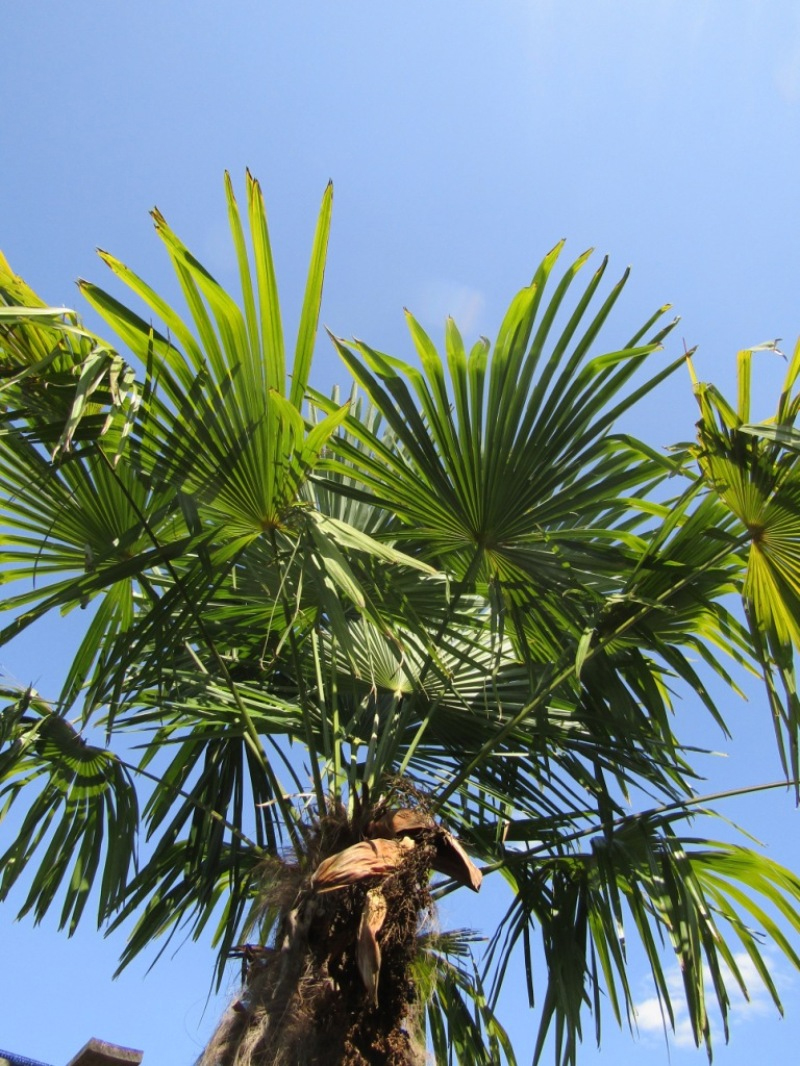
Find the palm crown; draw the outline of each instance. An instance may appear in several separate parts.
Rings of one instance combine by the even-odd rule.
[[[683,357],[644,374],[669,331],[662,308],[619,348],[594,351],[626,279],[604,290],[605,261],[585,283],[583,255],[557,277],[558,245],[510,305],[493,347],[482,338],[468,353],[455,323],[447,321],[444,357],[409,313],[416,364],[332,337],[356,385],[346,402],[310,389],[332,200],[330,187],[323,198],[294,353],[288,364],[262,196],[248,174],[246,227],[226,177],[228,212],[242,288],[237,304],[154,212],[189,311],[184,318],[121,262],[102,252],[105,263],[149,309],[146,318],[84,281],[80,289],[133,357],[129,364],[64,309],[48,308],[2,262],[0,328],[5,398],[1,460],[5,574],[26,584],[3,603],[12,614],[3,641],[51,612],[91,606],[90,623],[56,701],[9,690],[0,725],[0,779],[8,804],[25,807],[19,833],[3,852],[2,897],[26,874],[25,911],[39,918],[56,903],[70,932],[93,895],[100,923],[133,924],[122,962],[181,926],[197,937],[210,926],[221,969],[232,954],[246,958],[245,994],[223,1021],[202,1062],[413,1062],[424,1030],[439,1060],[481,1064],[515,1057],[493,1008],[509,966],[522,965],[532,1001],[534,937],[541,937],[547,976],[536,1053],[553,1025],[559,1059],[573,1063],[587,1006],[600,1034],[601,996],[618,1021],[632,1016],[623,927],[634,928],[644,947],[667,1020],[674,1016],[659,943],[665,939],[679,959],[693,1032],[711,1048],[705,971],[727,1028],[728,984],[744,985],[731,944],[739,941],[778,1002],[752,922],[764,927],[795,965],[800,961],[763,901],[797,929],[800,880],[749,848],[685,837],[686,822],[697,809],[694,769],[673,730],[673,690],[692,690],[723,728],[724,718],[695,664],[698,659],[734,688],[733,668],[757,668],[764,674],[786,776],[798,779],[798,713],[793,672],[798,590],[797,461],[791,433],[800,350],[791,362],[774,422],[749,424],[749,355],[741,356],[738,410],[699,383],[699,442],[665,456],[617,429],[620,417],[685,361]],[[471,961],[470,936],[419,925],[439,895],[481,881],[477,865],[508,884],[511,899],[479,970]],[[729,609],[731,591],[744,595],[744,624]]]

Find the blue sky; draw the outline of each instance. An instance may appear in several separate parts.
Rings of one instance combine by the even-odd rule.
[[[615,320],[624,338],[666,301],[682,316],[670,354],[698,344],[698,373],[731,390],[737,349],[779,336],[791,348],[800,330],[800,7],[792,0],[496,0],[406,0],[405,4],[314,0],[283,5],[244,0],[111,3],[8,2],[4,5],[0,100],[4,151],[0,175],[0,249],[48,302],[75,306],[77,276],[106,283],[94,247],[105,247],[169,293],[172,285],[146,212],[155,204],[221,281],[234,283],[222,194],[222,170],[230,169],[241,190],[247,165],[265,187],[287,322],[295,321],[318,202],[330,177],[337,191],[323,317],[332,330],[402,356],[410,353],[401,310],[407,305],[436,336],[451,312],[469,337],[494,333],[506,304],[557,240],[565,236],[572,257],[591,245],[611,256],[613,274],[634,270]],[[222,1000],[206,1002],[213,963],[207,943],[168,953],[145,979],[145,962],[110,983],[120,942],[100,939],[88,926],[67,943],[48,925],[14,924],[11,905],[0,911],[0,1046],[61,1066],[91,1034],[146,1049],[145,1066],[190,1066],[221,1008]],[[789,1018],[781,1021],[758,994],[734,1024],[731,1046],[718,1046],[717,1062],[742,1066],[760,1055],[791,1062],[800,1036],[800,976],[782,978]],[[708,760],[711,788],[778,777],[767,712],[755,688],[750,703],[726,706],[736,733],[724,760]],[[79,635],[73,618],[0,650],[4,670],[46,693],[57,689],[62,666]],[[800,870],[797,814],[788,795],[779,793],[731,806],[731,816],[751,828],[777,858]],[[688,378],[676,377],[634,427],[656,446],[691,437],[695,412]],[[603,1054],[619,1063],[668,1062],[663,1038],[649,1028],[648,988],[642,982],[639,1042],[606,1028]],[[505,1015],[525,1062],[536,1022],[510,987]],[[724,739],[703,726],[701,712],[688,701],[680,713],[692,738],[720,749]],[[765,355],[757,373],[762,404],[770,403],[783,368],[775,355]],[[346,378],[327,342],[320,342],[315,382],[322,387]],[[496,905],[491,890],[476,912],[458,904],[453,923],[479,925]],[[705,1056],[674,1042],[671,1062],[700,1064]],[[589,1032],[582,1062],[599,1061]]]

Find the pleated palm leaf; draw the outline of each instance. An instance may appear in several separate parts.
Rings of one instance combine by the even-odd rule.
[[[11,807],[29,812],[4,854],[0,896],[27,880],[23,909],[38,918],[59,900],[62,923],[72,930],[94,892],[100,922],[130,929],[122,963],[180,930],[214,939],[220,976],[231,955],[243,961],[243,988],[202,1058],[202,1064],[409,1063],[424,1059],[425,1037],[438,1058],[470,1066],[515,1058],[495,1011],[505,977],[521,964],[532,1002],[535,965],[546,967],[537,1057],[552,1027],[559,1061],[574,1063],[588,1008],[599,1039],[604,998],[617,1021],[632,1021],[624,929],[641,939],[668,1022],[675,1012],[659,943],[666,940],[680,963],[693,1032],[710,1047],[709,998],[728,1019],[730,984],[744,986],[731,944],[741,943],[778,1003],[753,922],[796,964],[800,961],[764,904],[797,929],[798,879],[753,851],[680,835],[697,804],[694,768],[673,729],[673,691],[683,683],[725,725],[693,662],[698,655],[731,686],[733,669],[769,654],[725,607],[744,575],[746,540],[724,499],[686,472],[684,457],[668,459],[616,428],[620,419],[681,362],[646,373],[669,330],[654,316],[623,345],[595,352],[625,279],[601,297],[605,264],[581,287],[582,256],[553,283],[558,247],[511,304],[493,349],[482,340],[468,353],[453,322],[447,324],[445,359],[409,315],[419,366],[337,339],[336,346],[367,401],[345,403],[309,390],[331,204],[330,189],[323,199],[293,362],[287,362],[264,209],[258,185],[248,176],[245,228],[228,180],[225,191],[241,283],[241,311],[156,212],[154,217],[189,309],[185,318],[122,263],[103,252],[108,267],[147,307],[158,327],[99,287],[82,282],[82,292],[126,346],[127,361],[60,309],[48,309],[7,270],[3,276],[4,433],[0,441],[4,577],[30,583],[6,598],[4,640],[53,611],[89,610],[88,630],[55,703],[11,690],[0,721],[0,785]],[[481,888],[479,864],[510,890],[510,902],[479,968],[472,959],[474,935],[435,930],[435,899],[460,887]]]

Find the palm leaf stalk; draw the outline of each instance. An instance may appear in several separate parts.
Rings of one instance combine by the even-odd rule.
[[[153,217],[185,298],[180,312],[111,254],[101,258],[145,311],[86,281],[80,289],[128,354],[90,334],[72,311],[48,307],[0,261],[2,553],[8,617],[0,643],[56,611],[91,608],[84,638],[55,701],[8,689],[0,723],[1,817],[22,811],[14,839],[3,846],[0,897],[26,890],[21,910],[37,919],[60,903],[62,925],[72,932],[91,897],[99,924],[129,929],[121,965],[179,930],[213,939],[219,979],[231,957],[243,964],[243,987],[200,1060],[203,1065],[416,1063],[433,1054],[469,1066],[516,1059],[495,1011],[506,975],[521,965],[532,1005],[536,966],[545,971],[535,1058],[552,1031],[558,1063],[575,1063],[588,1010],[599,1041],[604,1014],[635,1024],[624,932],[632,930],[643,945],[667,1024],[676,1017],[661,944],[679,960],[694,1038],[711,1050],[711,1002],[728,1032],[729,986],[745,987],[734,944],[747,954],[779,1007],[756,929],[795,964],[800,880],[752,849],[690,836],[691,816],[716,810],[697,795],[695,758],[674,733],[675,692],[690,691],[724,730],[726,719],[695,665],[697,658],[735,692],[737,672],[758,666],[766,680],[786,772],[797,778],[793,540],[795,355],[774,424],[749,425],[749,356],[744,360],[737,413],[710,387],[697,386],[702,418],[694,454],[662,455],[619,429],[620,420],[684,361],[653,365],[671,329],[663,307],[625,342],[597,354],[626,279],[606,288],[606,262],[583,282],[586,254],[555,276],[562,246],[549,253],[506,313],[493,348],[483,339],[468,351],[454,322],[447,321],[444,356],[409,313],[414,364],[336,337],[332,340],[355,384],[348,402],[310,388],[333,193],[323,196],[294,353],[287,355],[264,205],[258,183],[248,174],[244,213],[226,176],[225,195],[242,292],[237,303],[198,261],[157,211]],[[434,899],[463,886],[478,891],[484,874],[503,877],[511,900],[478,966],[472,933],[437,931]],[[744,595],[745,624],[728,607],[731,592]]]

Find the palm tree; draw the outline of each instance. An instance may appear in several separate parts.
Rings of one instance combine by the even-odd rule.
[[[468,351],[454,322],[447,321],[444,357],[409,314],[417,365],[332,337],[354,384],[345,401],[310,388],[332,199],[323,196],[293,359],[287,357],[261,190],[248,174],[245,221],[226,176],[226,200],[242,289],[237,305],[156,212],[154,218],[186,301],[183,316],[112,255],[101,258],[148,310],[139,314],[99,287],[82,281],[82,292],[130,355],[90,333],[72,311],[47,306],[0,261],[3,432],[0,459],[5,578],[24,582],[2,605],[11,615],[0,642],[55,611],[87,610],[86,634],[55,700],[8,689],[0,723],[0,779],[5,807],[23,810],[20,833],[3,847],[0,899],[23,878],[27,891],[20,913],[38,918],[55,905],[69,933],[92,901],[100,924],[129,930],[120,965],[178,931],[212,936],[219,978],[231,958],[242,961],[242,988],[201,1059],[202,1066],[418,1063],[429,1045],[439,1062],[514,1063],[514,1051],[494,1011],[506,974],[521,966],[533,1002],[534,939],[541,940],[545,987],[535,1057],[552,1029],[559,1063],[574,1064],[586,1014],[634,1025],[624,931],[634,931],[644,948],[667,1025],[675,1021],[662,944],[676,955],[695,1039],[711,1048],[710,1001],[717,1003],[727,1037],[730,986],[745,987],[734,946],[745,950],[778,1005],[757,927],[798,967],[800,959],[769,907],[797,932],[800,879],[749,847],[690,837],[691,817],[715,812],[695,793],[696,770],[672,727],[674,691],[689,690],[724,729],[724,716],[693,662],[699,659],[735,691],[735,671],[756,666],[764,673],[787,778],[798,779],[798,721],[792,665],[797,644],[797,457],[788,447],[800,353],[792,361],[773,429],[748,425],[748,359],[743,359],[738,414],[710,387],[696,386],[701,408],[698,443],[665,456],[616,428],[627,411],[685,362],[683,356],[646,374],[670,330],[662,308],[623,344],[594,352],[626,279],[605,290],[605,262],[583,283],[584,255],[556,277],[559,245],[511,303],[493,348],[483,338]],[[510,902],[478,963],[472,932],[437,928],[435,900],[490,876],[506,881]],[[745,597],[744,623],[729,610],[732,591]]]

